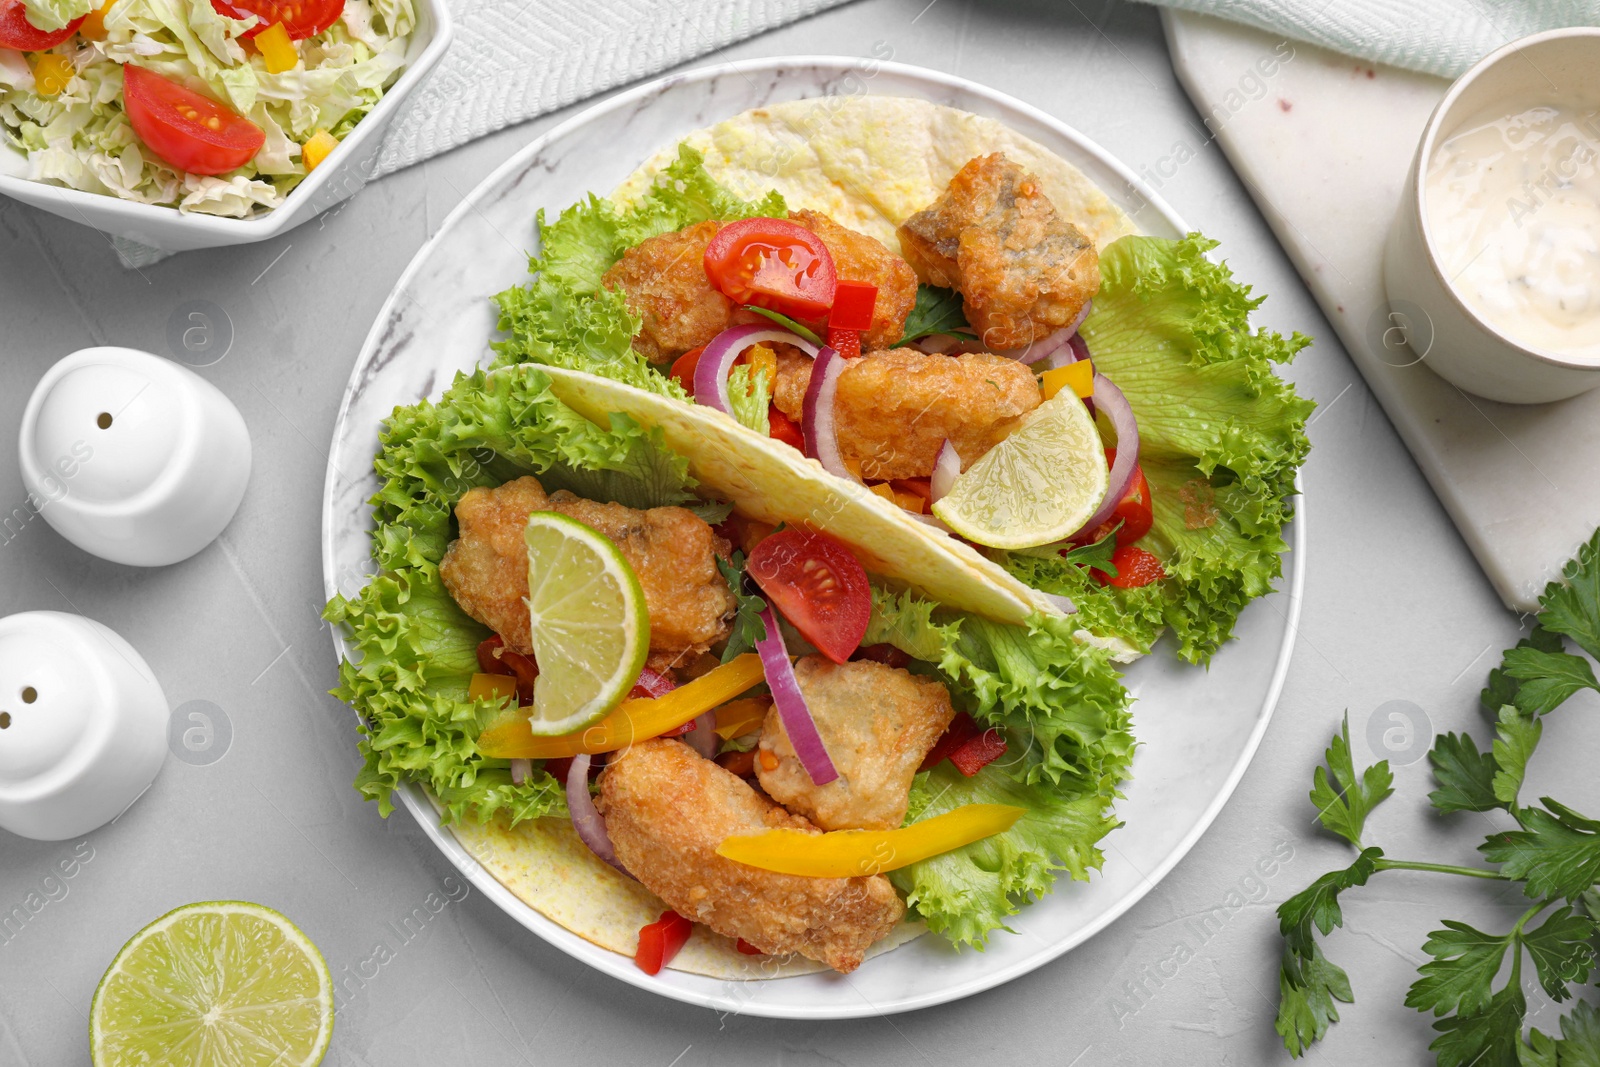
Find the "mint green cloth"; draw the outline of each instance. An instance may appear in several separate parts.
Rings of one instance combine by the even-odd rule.
[[[1370,61],[1452,78],[1464,73],[1476,61],[1507,42],[1542,30],[1581,25],[1600,25],[1600,0],[1334,0],[1145,0],[1157,4],[1231,20]]]

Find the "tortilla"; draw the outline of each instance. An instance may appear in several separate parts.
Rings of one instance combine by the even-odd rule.
[[[1135,223],[1076,167],[998,121],[918,99],[880,96],[847,96],[797,100],[750,110],[716,125],[687,135],[682,141],[702,153],[708,174],[740,197],[756,200],[775,188],[793,210],[808,209],[824,212],[841,224],[877,238],[898,253],[897,225],[938,198],[958,169],[974,157],[1000,151],[1037,177],[1057,211],[1093,239],[1098,250],[1121,236],[1139,232]],[[619,186],[611,198],[619,204],[630,203],[650,187],[658,173],[677,157],[677,144],[665,146]]]
[[[792,209],[812,208],[899,251],[896,226],[938,198],[954,173],[972,157],[1000,151],[1037,176],[1057,209],[1093,239],[1098,249],[1138,227],[1073,165],[994,120],[908,97],[850,97],[796,101],[755,109],[683,138],[703,154],[709,175],[743,198],[757,199],[776,187]],[[662,431],[670,448],[689,459],[690,472],[711,495],[737,502],[742,513],[768,522],[812,525],[837,535],[855,549],[867,569],[894,584],[910,586],[947,607],[1017,624],[1036,611],[1060,614],[1054,603],[966,545],[916,521],[865,487],[835,477],[788,445],[754,434],[724,413],[557,366],[541,366],[561,400],[601,426],[617,411]],[[641,927],[659,918],[665,904],[594,856],[566,820],[541,819],[508,830],[502,823],[458,823],[450,828],[463,847],[518,898],[548,918],[596,945],[631,957]],[[776,978],[826,971],[826,966],[798,957],[783,959],[739,954],[732,941],[699,925],[670,968],[731,981]],[[665,146],[619,186],[611,198],[622,205],[638,197],[677,155],[678,143]],[[924,934],[922,923],[904,922],[870,951],[868,959]],[[1079,637],[1127,654],[1127,649],[1079,630]]]

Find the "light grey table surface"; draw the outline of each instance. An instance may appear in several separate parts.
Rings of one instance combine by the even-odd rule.
[[[119,821],[78,843],[37,844],[0,833],[0,915],[37,893],[46,904],[0,946],[0,1066],[52,1067],[87,1062],[86,1011],[98,978],[120,945],[143,924],[183,902],[252,899],[285,911],[320,945],[337,976],[376,973],[340,1011],[328,1063],[341,1067],[455,1064],[900,1064],[998,1062],[1105,1064],[1286,1062],[1271,1026],[1276,1002],[1276,904],[1350,853],[1314,828],[1306,795],[1312,768],[1346,707],[1363,762],[1367,722],[1386,701],[1410,701],[1439,729],[1485,731],[1474,704],[1486,672],[1519,627],[1500,605],[1221,154],[1210,144],[1160,190],[1182,215],[1216,239],[1238,274],[1270,296],[1259,321],[1320,337],[1289,372],[1322,405],[1309,431],[1316,448],[1305,473],[1309,568],[1299,643],[1277,714],[1247,775],[1215,825],[1171,875],[1113,927],[1053,964],[997,990],[922,1013],[841,1023],[776,1022],[685,1007],[596,974],[540,941],[464,885],[403,813],[385,821],[349,787],[358,764],[352,714],[327,694],[336,674],[322,603],[318,531],[325,454],[341,389],[374,315],[410,257],[469,188],[562,114],[510,130],[376,183],[341,209],[267,244],[180,256],[137,272],[121,269],[102,234],[7,201],[0,216],[0,511],[24,503],[13,434],[31,387],[53,361],[83,346],[114,343],[168,354],[168,319],[192,300],[224,308],[236,334],[226,359],[201,371],[241,407],[256,446],[255,470],[240,513],[216,544],[179,566],[143,571],[91,559],[36,520],[0,543],[0,615],[34,608],[80,612],[114,627],[146,655],[174,707],[205,700],[221,710],[232,732],[225,756],[203,767],[171,759],[149,793]],[[880,41],[895,59],[972,77],[1063,117],[1139,170],[1204,132],[1172,73],[1154,9],[1134,5],[866,0],[729,49],[716,59],[803,53],[867,54]],[[1347,928],[1329,940],[1329,953],[1352,973],[1358,999],[1311,1061],[1342,1064],[1430,1063],[1428,1021],[1401,1003],[1427,933],[1442,915],[1503,927],[1520,904],[1493,885],[1394,873],[1347,898]],[[1422,738],[1396,769],[1398,795],[1371,819],[1371,836],[1393,854],[1468,863],[1487,825],[1432,818]],[[1531,786],[1593,808],[1596,717],[1579,712],[1551,718]],[[406,940],[397,931],[433,894],[446,904]],[[70,881],[46,883],[47,874],[73,852],[93,854]],[[1219,914],[1221,928],[1201,945],[1188,922]],[[1252,872],[1273,851],[1292,856],[1264,880]]]

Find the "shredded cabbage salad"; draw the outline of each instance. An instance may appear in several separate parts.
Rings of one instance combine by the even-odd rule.
[[[301,147],[320,129],[341,140],[375,105],[403,67],[408,39],[417,24],[412,0],[345,0],[342,16],[326,31],[297,42],[300,62],[286,72],[269,73],[262,56],[239,39],[257,20],[236,20],[219,14],[208,0],[115,0],[104,14],[104,40],[89,40],[77,33],[48,52],[24,53],[0,48],[0,139],[27,156],[27,178],[142,203],[176,207],[181,211],[240,218],[275,207],[309,173],[301,158]],[[248,164],[218,177],[185,173],[156,158],[136,137],[123,108],[123,65],[132,62],[226,105],[265,131],[265,143]],[[26,0],[27,20],[40,30],[58,29],[98,7],[94,0]],[[34,72],[45,55],[63,56],[73,67],[73,77],[55,94],[37,84]]]

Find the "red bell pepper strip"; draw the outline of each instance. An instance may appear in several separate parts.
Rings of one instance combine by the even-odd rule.
[[[656,975],[671,961],[687,942],[692,932],[692,922],[670,909],[663,912],[658,920],[641,928],[635,959],[636,965],[647,974]]]
[[[833,303],[830,309],[828,321],[831,333],[835,329],[865,332],[871,328],[878,291],[877,287],[865,282],[841,280],[836,283]]]
[[[765,953],[741,937],[736,942],[737,951],[742,954],[749,955],[761,955]]]
[[[800,427],[773,404],[769,404],[769,437],[783,442],[799,450],[804,451],[804,438]]]
[[[991,728],[971,738],[952,752],[949,758],[951,762],[961,774],[969,778],[974,776],[985,766],[1006,752],[1007,744],[999,729]]]

